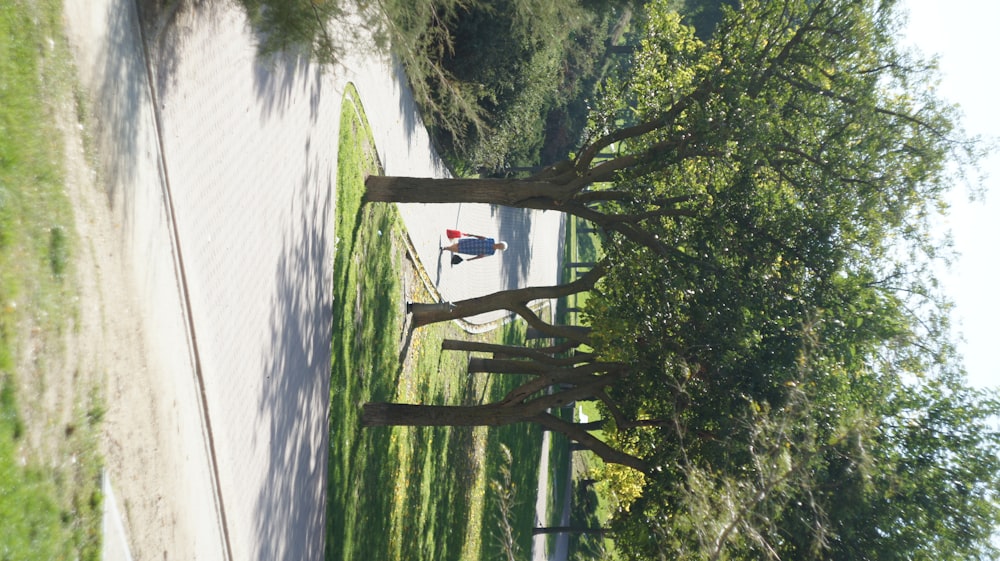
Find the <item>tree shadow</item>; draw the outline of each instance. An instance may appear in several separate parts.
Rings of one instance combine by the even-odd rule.
[[[299,88],[310,88],[309,96],[313,121],[317,119],[323,81],[318,79],[324,70],[337,61],[364,32],[365,28],[348,19],[333,1],[322,4],[333,7],[325,36],[333,37],[333,42],[323,41],[328,47],[319,52],[310,47],[311,37],[294,31],[299,28],[292,20],[283,29],[253,14],[271,4],[280,8],[300,4],[277,1],[264,2],[245,0],[238,2],[246,29],[254,37],[250,42],[258,46],[254,55],[254,88],[261,101],[261,119],[280,117],[293,99],[299,97]],[[229,5],[205,0],[135,0],[140,7],[142,27],[155,76],[157,91],[165,98],[176,83],[180,52],[196,25],[201,33],[207,25],[213,32],[221,27],[223,17],[233,17]],[[287,36],[275,46],[269,38],[281,33]],[[300,16],[314,21],[315,15],[308,9]],[[303,3],[300,8],[311,4]]]
[[[502,206],[494,209],[496,217],[499,238],[508,244],[508,249],[503,251],[501,271],[505,289],[521,288],[526,285],[532,257],[532,243],[533,211],[525,209]]]
[[[218,29],[225,6],[206,0],[134,0],[139,7],[139,18],[143,40],[154,82],[155,92],[160,99],[168,96],[172,88],[177,84],[182,48],[194,33],[195,21],[199,27],[208,26],[214,31]]]
[[[311,63],[308,53],[293,49],[278,53],[258,55],[254,65],[254,89],[259,101],[260,118],[265,119],[280,118],[293,99],[299,98],[299,89],[309,89],[310,111],[311,120],[314,124],[318,116],[319,100],[322,94],[322,67]]]
[[[305,170],[296,200],[305,201],[298,219],[291,222],[275,273],[275,291],[271,308],[271,348],[262,354],[265,379],[258,407],[258,424],[268,428],[267,441],[270,447],[266,468],[266,485],[259,489],[255,505],[255,558],[262,560],[286,559],[290,560],[315,559],[323,552],[329,436],[328,407],[330,392],[330,344],[332,333],[332,301],[327,284],[330,253],[326,219],[331,212],[333,185],[331,178],[318,178],[313,170]],[[312,167],[319,167],[316,158]],[[314,185],[321,180],[321,189]]]
[[[107,42],[98,56],[101,80],[94,85],[95,114],[102,117],[94,121],[93,131],[99,145],[99,152],[109,155],[101,171],[104,175],[105,194],[111,208],[121,196],[126,220],[133,218],[134,195],[127,186],[136,185],[139,162],[138,154],[144,119],[151,115],[151,108],[148,103],[150,87],[135,5],[131,0],[120,0],[108,4],[107,21]]]
[[[414,97],[410,83],[403,64],[397,56],[392,56],[392,71],[395,81],[398,85],[400,93],[398,97],[399,103],[399,114],[402,118],[401,125],[406,137],[411,138],[420,131],[427,135],[427,130],[421,116],[421,110]],[[439,151],[435,150],[434,155],[436,162],[436,167],[441,170],[447,168],[437,155]]]
[[[309,88],[311,115],[314,123],[318,116],[319,100],[322,94],[321,73],[338,70],[338,65],[349,53],[382,50],[369,37],[381,32],[381,20],[374,11],[360,11],[356,5],[330,0],[319,2],[288,2],[284,0],[237,0],[246,18],[257,47],[255,64],[254,83],[257,95],[261,100],[261,118],[280,117],[292,99],[300,97],[297,88]]]

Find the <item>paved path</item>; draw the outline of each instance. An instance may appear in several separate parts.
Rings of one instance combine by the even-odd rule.
[[[114,301],[97,315],[140,315],[140,335],[111,340],[103,352],[110,356],[107,360],[107,405],[101,449],[108,464],[108,475],[113,481],[132,552],[140,559],[222,559],[226,549],[205,413],[199,391],[184,298],[178,279],[174,229],[163,195],[164,172],[147,74],[133,4],[127,0],[76,0],[65,4],[67,32],[74,49],[79,80],[93,100],[90,136],[98,157],[94,172],[105,192],[111,222],[106,235],[118,238],[102,244],[89,239],[85,243],[114,250],[99,270],[105,285],[124,285],[132,287],[103,296]],[[118,372],[118,355],[141,354],[139,364],[125,364],[131,371]],[[110,321],[109,337],[121,336]],[[118,348],[125,345],[140,347],[139,351]],[[105,546],[115,544],[115,539],[106,539]]]
[[[223,1],[181,6],[164,29],[146,29],[150,73],[143,63],[130,0],[76,0],[67,9],[72,36],[93,47],[80,54],[82,78],[98,99],[99,138],[120,157],[110,164],[116,200],[120,200],[137,291],[144,304],[154,369],[163,393],[152,397],[168,409],[189,401],[202,406],[177,411],[168,426],[177,432],[171,446],[156,451],[179,470],[174,476],[191,486],[180,506],[193,517],[171,530],[190,540],[188,554],[168,558],[292,560],[322,559],[323,550],[330,351],[333,235],[336,159],[340,107],[346,83],[355,83],[376,137],[378,151],[388,175],[440,176],[446,172],[433,153],[398,68],[353,33],[350,18],[341,23],[346,49],[338,67],[324,69],[294,55],[258,61],[253,34],[239,9]],[[485,205],[405,205],[402,212],[420,259],[448,301],[514,286],[555,283],[561,236],[561,215],[496,209]],[[512,245],[506,255],[453,267],[439,262],[438,240],[447,226],[501,237]],[[135,504],[143,490],[115,485],[124,504]],[[127,527],[133,542],[146,530]],[[133,553],[141,554],[144,543],[133,543]]]

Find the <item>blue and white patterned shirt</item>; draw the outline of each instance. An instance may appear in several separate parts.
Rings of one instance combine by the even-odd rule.
[[[470,255],[482,255],[486,256],[495,254],[495,240],[492,238],[477,239],[479,238],[463,238],[458,241],[458,253]]]

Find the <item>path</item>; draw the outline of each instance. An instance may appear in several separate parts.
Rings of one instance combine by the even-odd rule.
[[[550,497],[554,492],[550,487],[552,483],[549,479],[550,472],[560,467],[550,468],[549,462],[552,444],[552,435],[551,431],[545,431],[543,435],[539,466],[539,479],[535,504],[535,527],[544,527],[552,525],[548,511],[548,504]],[[569,534],[565,533],[556,534],[554,547],[552,551],[548,551],[549,535],[545,534],[533,536],[532,543],[533,548],[531,557],[532,561],[564,561],[568,559],[569,547]],[[554,525],[563,526],[569,526],[572,504],[572,493],[573,463],[571,458],[563,467],[566,471],[564,492],[561,497],[552,497],[552,501],[559,513],[559,521]]]
[[[66,6],[69,33],[77,51],[81,80],[94,99],[95,141],[102,158],[98,165],[120,241],[123,269],[109,272],[126,278],[136,307],[107,311],[138,317],[145,360],[142,372],[109,372],[112,397],[104,448],[136,559],[321,559],[323,551],[330,347],[335,169],[340,105],[347,82],[356,84],[375,134],[379,154],[389,175],[440,175],[445,171],[434,157],[398,69],[349,32],[358,21],[344,21],[342,36],[350,39],[340,65],[327,71],[291,55],[262,64],[256,57],[253,35],[239,10],[226,2],[181,3],[165,28],[145,28],[149,67],[145,63],[132,0],[76,0]],[[497,212],[485,205],[407,205],[401,210],[419,255],[449,301],[505,286],[554,283],[562,234],[559,214]],[[511,241],[512,252],[456,269],[438,265],[438,239],[445,226],[499,235]]]

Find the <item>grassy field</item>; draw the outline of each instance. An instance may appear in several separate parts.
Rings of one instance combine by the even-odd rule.
[[[489,482],[504,479],[503,445],[511,449],[510,486],[516,490],[510,522],[523,557],[529,554],[541,433],[537,427],[518,425],[496,429],[444,428],[361,428],[359,421],[361,405],[369,401],[446,404],[474,403],[500,398],[517,380],[466,374],[467,354],[440,351],[443,338],[471,338],[451,323],[410,330],[405,327],[404,284],[417,291],[414,300],[429,300],[415,275],[407,272],[404,233],[394,205],[361,203],[364,174],[379,172],[364,114],[352,90],[348,90],[343,107],[338,167],[333,340],[332,344],[330,454],[326,558],[331,560],[376,559],[496,559],[502,557],[500,501]],[[515,324],[481,339],[495,341],[524,341],[523,326]]]
[[[40,396],[23,392],[26,387],[43,394],[52,357],[61,352],[61,341],[75,313],[76,292],[72,260],[74,243],[72,212],[63,188],[63,139],[56,122],[56,107],[72,97],[74,79],[61,26],[61,2],[48,0],[0,2],[0,559],[98,559],[100,554],[100,521],[99,460],[96,450],[96,424],[100,418],[100,407],[82,404],[73,421],[63,426],[38,426],[34,407]]]

